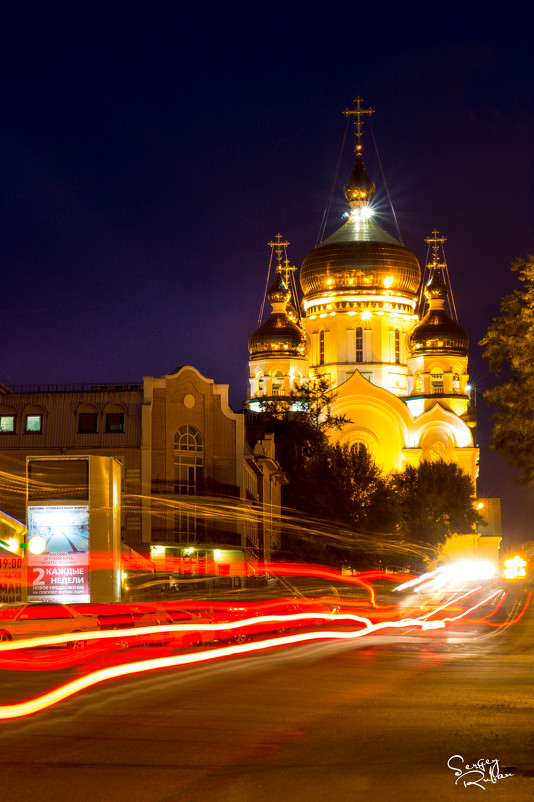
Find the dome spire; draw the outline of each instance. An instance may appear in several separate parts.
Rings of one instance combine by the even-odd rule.
[[[430,305],[430,308],[443,308],[448,295],[448,290],[443,278],[442,271],[446,270],[446,265],[443,246],[446,241],[446,237],[440,237],[438,229],[434,229],[432,236],[425,239],[428,244],[432,246],[432,261],[426,265],[430,272],[430,276],[424,290],[424,294]],[[440,262],[440,244],[444,259]]]
[[[374,112],[373,108],[365,109],[361,108],[362,99],[358,96],[354,101],[357,105],[355,109],[345,109],[343,113],[346,117],[354,116],[354,123],[356,138],[356,144],[354,149],[356,154],[356,162],[353,170],[347,182],[344,187],[345,196],[351,205],[356,208],[361,208],[368,205],[376,190],[376,187],[369,177],[366,171],[363,163],[362,154],[363,147],[361,141],[363,123],[362,116],[365,115],[371,116]]]
[[[444,278],[447,268],[443,247],[445,240],[436,228],[425,241],[432,246],[432,261],[427,264],[430,274],[429,279],[424,289],[424,293],[429,305],[427,313],[414,328],[409,338],[408,345],[413,356],[420,354],[454,353],[467,355],[469,340],[467,333],[458,323],[450,317],[445,308],[445,302],[452,297]],[[440,261],[440,247],[444,258]]]

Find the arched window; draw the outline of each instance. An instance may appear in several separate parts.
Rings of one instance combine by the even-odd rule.
[[[175,493],[195,495],[198,491],[199,487],[203,480],[204,456],[204,445],[202,435],[194,426],[184,425],[179,428],[175,435],[174,442],[174,467]]]
[[[438,369],[433,369],[430,376],[431,382],[431,394],[443,394],[443,374],[442,370]]]
[[[400,331],[397,329],[395,329],[394,337],[395,357],[395,364],[400,364],[401,361],[400,356]]]
[[[323,329],[319,333],[319,364],[324,366],[325,362],[325,333]]]
[[[352,444],[350,448],[351,452],[357,455],[362,457],[367,455],[367,447],[362,441],[357,441]]]
[[[357,327],[355,334],[355,348],[356,362],[359,363],[363,362],[363,330],[361,327]]]
[[[275,370],[272,374],[272,396],[278,396],[282,394],[284,385],[284,376],[283,372],[279,370]]]

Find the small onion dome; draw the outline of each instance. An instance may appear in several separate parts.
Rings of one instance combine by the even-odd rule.
[[[358,154],[354,168],[349,178],[344,187],[345,196],[348,201],[360,203],[365,202],[369,202],[376,192],[376,187],[366,172],[361,154]]]
[[[452,352],[466,356],[469,344],[469,339],[465,330],[450,318],[444,307],[448,292],[443,280],[439,269],[434,268],[425,289],[425,294],[429,301],[430,307],[429,311],[411,333],[408,342],[408,347],[412,355],[432,353]]]
[[[296,322],[296,313],[290,302],[291,294],[280,271],[277,271],[275,279],[268,293],[268,297],[273,309],[272,314],[250,337],[248,343],[249,356],[257,358],[270,357],[275,355],[304,356],[306,352],[306,337],[304,332],[292,318],[294,314]]]
[[[249,356],[257,358],[278,356],[305,356],[306,350],[306,338],[302,329],[296,324],[291,321],[285,312],[273,312],[266,322],[254,331],[248,342]]]
[[[332,292],[354,295],[382,294],[385,288],[415,300],[421,279],[420,266],[414,254],[407,248],[383,230],[371,217],[367,218],[352,214],[347,222],[306,256],[300,269],[300,284],[306,300]]]
[[[268,292],[269,301],[273,304],[282,302],[287,303],[289,302],[291,294],[289,289],[282,276],[281,272],[277,271],[274,282]]]
[[[447,288],[441,276],[441,271],[434,269],[429,280],[426,285],[425,290],[425,295],[429,300],[436,299],[440,299],[444,300],[447,298],[448,292]]]
[[[408,339],[408,348],[412,356],[434,353],[454,353],[467,356],[469,338],[465,330],[450,318],[444,308],[431,309],[419,324],[415,326]]]

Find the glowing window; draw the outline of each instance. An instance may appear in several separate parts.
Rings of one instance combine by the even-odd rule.
[[[0,433],[15,433],[15,415],[0,415]]]
[[[325,333],[323,329],[319,334],[319,364],[324,366],[325,362]]]
[[[42,414],[27,414],[25,421],[25,431],[28,433],[38,433],[42,432]]]
[[[394,337],[395,349],[395,362],[396,364],[400,364],[400,332],[397,328],[395,331]]]

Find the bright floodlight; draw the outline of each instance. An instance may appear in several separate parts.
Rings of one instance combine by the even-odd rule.
[[[526,576],[526,572],[525,570],[527,563],[520,556],[516,556],[505,561],[504,577],[508,579],[522,578]]]
[[[488,579],[496,574],[496,567],[490,561],[480,560],[465,560],[450,563],[446,568],[446,573],[452,578],[457,578],[465,580],[473,579]]]
[[[46,550],[47,544],[46,540],[40,536],[35,536],[30,539],[28,543],[28,548],[32,554],[36,555],[41,554]]]

